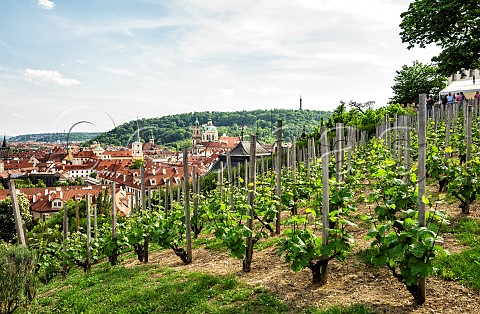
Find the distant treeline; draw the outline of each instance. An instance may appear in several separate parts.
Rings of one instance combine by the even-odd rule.
[[[67,143],[67,136],[69,142],[83,142],[88,141],[102,133],[96,132],[73,132],[68,135],[68,133],[49,133],[27,134],[9,137],[8,140],[10,142],[26,142],[30,141],[46,143],[53,143],[58,142]]]
[[[331,113],[326,111],[274,109],[270,110],[237,111],[231,112],[198,112],[165,116],[131,121],[118,126],[108,132],[98,135],[89,142],[96,141],[104,145],[127,146],[136,139],[137,124],[140,131],[140,140],[145,143],[151,138],[155,139],[155,143],[163,146],[177,149],[186,146],[191,146],[193,125],[197,119],[201,125],[206,124],[210,118],[218,130],[219,137],[225,134],[229,136],[240,136],[243,128],[244,139],[248,140],[250,135],[258,133],[259,140],[263,143],[273,143],[276,137],[277,120],[283,120],[283,137],[288,141],[294,136],[299,137],[304,129],[308,132],[312,132],[314,128],[318,126],[322,120],[327,120]]]

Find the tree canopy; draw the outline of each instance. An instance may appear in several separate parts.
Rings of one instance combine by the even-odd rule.
[[[416,0],[410,4],[407,11],[401,14],[402,21],[400,25],[402,30],[400,33],[402,42],[408,43],[408,50],[417,45],[422,48],[430,44],[435,44],[442,48],[442,52],[437,56],[433,57],[432,61],[438,63],[438,68],[441,73],[445,75],[450,75],[462,69],[475,69],[480,67],[480,2],[476,0],[448,1],[444,0]]]
[[[400,115],[404,115],[406,112],[413,113],[413,108],[408,108],[404,109],[398,104],[391,104],[387,106],[378,108],[376,109],[372,107],[373,103],[371,100],[364,103],[359,103],[351,100],[350,103],[341,102],[339,106],[335,108],[328,120],[323,122],[311,133],[307,134],[306,138],[301,139],[296,143],[301,147],[307,147],[307,139],[312,137],[319,141],[321,137],[321,127],[324,126],[331,132],[335,132],[335,125],[338,123],[342,123],[346,126],[353,126],[362,131],[367,131],[370,137],[374,135],[377,127],[387,114],[391,119],[395,114]]]
[[[15,223],[11,198],[7,197],[6,199],[0,201],[0,240],[7,242],[12,242],[16,237],[16,230]],[[30,203],[27,197],[23,194],[19,194],[17,197],[20,213],[23,222],[28,226],[32,223],[32,217],[30,213]]]
[[[264,143],[274,143],[276,136],[275,129],[279,118],[283,123],[283,135],[285,140],[289,140],[294,136],[299,137],[304,127],[308,132],[318,125],[322,118],[327,118],[331,113],[326,111],[308,110],[293,110],[283,109],[265,110],[260,109],[251,111],[213,112],[199,112],[179,114],[138,120],[138,124],[141,141],[147,141],[153,136],[155,143],[163,146],[178,149],[182,147],[191,145],[192,139],[192,128],[196,120],[205,125],[210,118],[217,128],[219,136],[226,134],[230,136],[240,136],[243,129],[246,141],[250,134],[258,133],[260,141]],[[137,128],[137,121],[130,121],[100,135],[92,139],[102,144],[126,146],[134,140]]]
[[[404,104],[416,102],[418,104],[419,94],[438,94],[446,85],[446,77],[439,73],[438,69],[436,66],[429,64],[423,64],[418,61],[414,61],[412,66],[403,65],[401,70],[396,72],[397,74],[394,80],[394,84],[392,87],[393,91],[393,95],[389,102],[393,103]]]

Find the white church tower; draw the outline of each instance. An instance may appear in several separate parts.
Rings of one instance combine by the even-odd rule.
[[[143,155],[142,146],[143,146],[140,140],[139,134],[139,130],[140,132],[137,119],[137,126],[136,137],[134,142],[132,142],[132,160],[139,160],[139,159],[143,160]]]

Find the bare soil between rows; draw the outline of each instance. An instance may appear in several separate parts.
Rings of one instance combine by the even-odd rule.
[[[234,275],[241,281],[254,287],[260,286],[267,289],[286,302],[293,302],[300,308],[311,306],[322,308],[326,308],[333,305],[348,305],[358,303],[364,304],[378,313],[480,313],[480,293],[456,283],[433,277],[427,278],[427,302],[422,306],[413,305],[413,299],[406,289],[404,285],[399,283],[386,269],[368,267],[358,261],[354,255],[342,263],[333,260],[329,265],[329,278],[327,284],[323,286],[311,285],[311,274],[309,270],[303,270],[297,273],[293,272],[278,254],[277,248],[273,247],[260,251],[254,251],[251,273],[242,273],[242,262],[231,257],[225,252],[217,252],[202,248],[196,249],[192,251],[193,260],[191,264],[185,265],[169,250],[158,252],[152,252],[149,258],[149,263],[163,267],[170,267],[178,270],[207,273],[213,275]],[[139,261],[131,261],[124,266],[140,265]]]
[[[369,242],[364,239],[366,231],[359,227],[353,232],[357,244],[353,252],[345,262],[331,261],[329,265],[328,282],[324,286],[312,285],[311,280],[311,272],[307,269],[296,272],[292,271],[290,267],[278,253],[278,249],[274,246],[260,251],[254,251],[251,272],[247,273],[242,272],[242,261],[233,258],[226,252],[220,252],[207,249],[203,247],[192,250],[193,261],[190,265],[184,265],[171,249],[158,252],[151,252],[148,263],[161,267],[169,267],[179,270],[190,272],[199,272],[214,275],[232,275],[248,285],[267,289],[281,299],[292,305],[294,313],[310,306],[325,309],[334,305],[341,305],[346,306],[358,303],[365,305],[377,313],[480,313],[480,292],[476,291],[457,283],[432,276],[427,279],[427,302],[421,306],[415,305],[412,297],[403,284],[399,283],[386,268],[375,268],[366,265],[358,259],[355,253],[359,250],[369,247]],[[442,234],[445,239],[444,247],[453,253],[460,252],[463,248],[451,234]],[[438,209],[447,210],[453,221],[463,216],[455,204],[441,204]],[[468,217],[476,219],[480,218],[478,205],[472,208],[472,212]],[[129,267],[142,264],[135,260],[124,261],[123,265]],[[360,211],[369,211],[363,205]]]

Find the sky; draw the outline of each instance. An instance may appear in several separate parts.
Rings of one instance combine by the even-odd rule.
[[[408,9],[409,1],[399,0],[109,0],[0,0],[0,132],[9,135],[32,133],[79,131],[90,132],[103,132],[128,121],[174,114],[207,111],[227,111],[265,109],[298,109],[301,95],[304,109],[332,111],[343,101],[375,101],[376,108],[385,105],[391,96],[396,71],[416,60],[427,64],[440,50],[436,47],[407,50],[399,35],[400,14]]]

